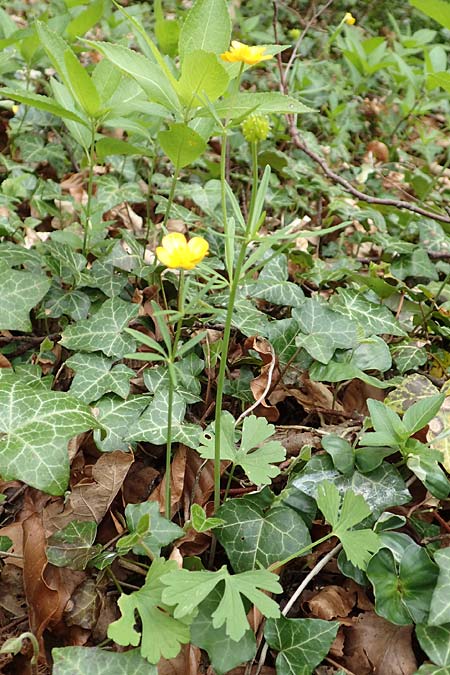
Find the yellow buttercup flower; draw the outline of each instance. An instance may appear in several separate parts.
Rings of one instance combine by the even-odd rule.
[[[221,58],[225,61],[233,63],[238,62],[244,63],[250,65],[255,65],[261,62],[273,58],[272,55],[264,54],[266,47],[262,46],[249,46],[237,41],[232,41],[229,50],[221,54]]]
[[[176,232],[172,232],[162,238],[162,245],[156,248],[156,254],[160,262],[169,268],[190,270],[200,263],[208,253],[209,246],[207,241],[202,237],[194,237],[188,241],[184,235]]]
[[[347,12],[344,17],[344,22],[349,25],[354,25],[356,21],[355,17],[349,12]]]

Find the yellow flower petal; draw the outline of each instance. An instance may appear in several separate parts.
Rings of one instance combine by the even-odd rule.
[[[228,62],[238,62],[245,63],[249,65],[255,65],[263,61],[271,59],[273,55],[265,54],[264,53],[266,49],[264,46],[249,46],[235,40],[232,42],[229,50],[221,54],[222,59]]]
[[[196,265],[199,264],[208,253],[209,245],[207,241],[202,237],[195,237],[188,242],[188,248],[191,256],[191,260],[195,266]]]
[[[195,237],[188,242],[183,234],[179,233],[171,233],[163,237],[162,241],[162,245],[156,248],[156,256],[163,265],[172,269],[181,269],[190,270],[200,263],[208,252],[208,244],[206,240],[201,237]]]
[[[344,22],[349,25],[354,25],[356,21],[355,17],[349,12],[347,12],[344,17]]]

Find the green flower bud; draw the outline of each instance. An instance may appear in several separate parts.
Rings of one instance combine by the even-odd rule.
[[[242,132],[246,141],[250,143],[265,140],[268,136],[270,129],[270,124],[267,116],[255,113],[253,113],[244,120],[241,126]]]
[[[300,37],[300,31],[298,28],[294,28],[288,31],[288,35],[291,39],[296,40]]]

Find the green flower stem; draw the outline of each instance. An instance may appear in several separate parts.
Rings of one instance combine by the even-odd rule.
[[[176,385],[174,373],[174,364],[183,323],[184,313],[184,287],[185,277],[184,270],[180,269],[178,293],[178,303],[179,317],[172,346],[172,351],[168,365],[169,377],[168,404],[167,431],[166,456],[165,477],[165,516],[169,521],[171,518],[171,468],[172,446],[172,424],[173,396]]]
[[[252,223],[255,206],[258,184],[258,141],[252,141],[251,144],[252,170],[252,187],[251,198],[248,216],[248,223]]]
[[[217,385],[215,407],[215,426],[214,430],[215,436],[214,465],[214,511],[216,512],[220,505],[220,452],[221,430],[221,417],[223,398],[223,393],[229,345],[234,307],[240,280],[241,271],[245,259],[248,241],[246,236],[240,250],[234,271],[233,279],[231,285],[223,336],[222,345],[222,351],[217,381]]]
[[[324,542],[335,536],[333,532],[330,533],[321,538],[307,546],[295,553],[280,561],[275,562],[266,569],[271,572],[285,565],[296,558],[302,556],[310,550]]]
[[[88,196],[85,213],[84,233],[83,244],[83,254],[86,255],[88,251],[89,241],[89,236],[91,225],[91,213],[93,189],[93,183],[95,160],[95,140],[96,126],[94,121],[91,122],[91,140],[88,158],[88,166],[89,170],[88,181]]]
[[[175,170],[173,176],[169,194],[163,222],[162,226],[165,231],[167,224],[170,214],[174,198],[177,183],[179,176],[180,171],[179,167],[175,167]]]

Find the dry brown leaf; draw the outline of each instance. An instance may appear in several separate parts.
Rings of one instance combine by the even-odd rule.
[[[43,516],[47,537],[57,531],[62,529],[72,520],[100,522],[103,518],[122,485],[128,471],[133,461],[133,456],[128,453],[118,451],[102,455],[92,468],[92,479],[85,478],[75,486],[65,504],[62,499],[54,502],[44,509]]]
[[[8,359],[4,355],[0,353],[0,368],[10,368],[12,367],[11,364]]]
[[[255,413],[266,418],[270,422],[276,422],[279,418],[279,412],[275,405],[267,402],[265,398],[271,398],[267,396],[268,388],[274,389],[280,377],[277,358],[275,353],[271,345],[267,340],[256,336],[246,338],[244,345],[244,353],[247,353],[250,349],[256,351],[259,355],[263,363],[260,374],[250,382],[250,387],[255,400],[259,402],[259,406],[255,409]]]
[[[68,626],[78,626],[86,630],[92,630],[96,625],[98,618],[100,606],[100,599],[95,580],[91,578],[87,578],[78,586],[66,606],[64,613],[64,620]]]
[[[355,606],[357,598],[355,590],[348,590],[340,586],[330,585],[325,587],[307,600],[306,604],[313,615],[321,619],[330,620],[339,617],[347,617]]]
[[[377,388],[358,379],[353,379],[345,388],[342,397],[342,404],[346,412],[351,413],[357,412],[365,416],[369,414],[367,403],[367,399],[370,398],[380,401],[384,400],[385,394],[384,390]]]
[[[346,634],[343,663],[345,667],[358,675],[413,675],[417,670],[417,663],[412,647],[412,626],[395,626],[373,612],[365,612],[352,620],[352,625],[347,625],[344,630]]]
[[[171,517],[178,511],[184,488],[184,480],[186,471],[187,453],[187,447],[180,444],[171,464],[170,478],[171,488]],[[161,482],[149,497],[149,501],[158,501],[161,513],[165,513],[165,490],[166,476],[164,476]]]
[[[158,663],[157,669],[158,671],[158,675],[198,675],[201,653],[199,648],[191,644],[183,645],[181,650],[177,657],[167,660],[162,658]]]
[[[245,666],[240,666],[227,672],[225,675],[246,675],[247,671]],[[263,666],[258,675],[276,675],[276,671],[274,668],[267,666]],[[250,675],[255,675],[258,671],[258,664],[256,664],[251,667]],[[214,671],[208,669],[207,675],[214,675]]]
[[[18,566],[11,564],[4,564],[0,576],[0,607],[7,611],[15,618],[23,616],[27,610],[23,585],[23,575],[21,570]]]

